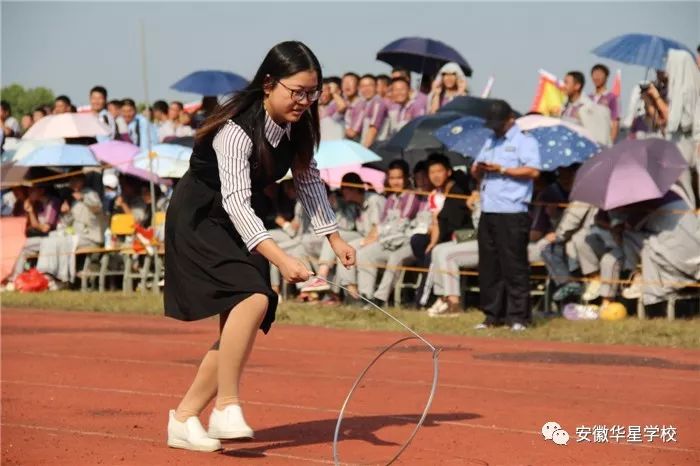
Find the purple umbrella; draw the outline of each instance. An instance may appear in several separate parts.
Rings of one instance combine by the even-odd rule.
[[[573,188],[570,195],[571,199],[588,203],[607,210],[647,200],[662,198],[688,166],[676,145],[663,139],[654,138],[639,140],[627,140],[601,152],[596,156],[586,161],[577,172]]]
[[[134,157],[142,150],[137,146],[127,142],[111,140],[91,145],[90,148],[98,160],[113,167],[118,171],[124,174],[136,177],[146,181],[152,181],[155,183],[160,183],[160,178],[156,175],[148,171],[134,166],[133,161]]]

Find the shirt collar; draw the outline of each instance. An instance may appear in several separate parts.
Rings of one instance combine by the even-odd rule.
[[[514,124],[506,133],[505,135],[505,139],[510,140],[514,138],[520,131],[520,128],[516,125],[518,124]]]
[[[284,127],[279,125],[274,121],[265,109],[265,136],[272,146],[276,148],[279,144],[284,134],[286,134],[288,139],[291,139],[291,123],[288,122]]]

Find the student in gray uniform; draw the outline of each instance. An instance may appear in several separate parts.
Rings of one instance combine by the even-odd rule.
[[[280,211],[275,218],[275,222],[278,227],[269,231],[274,241],[288,254],[293,257],[299,258],[306,266],[308,270],[312,269],[311,265],[307,260],[302,243],[302,237],[306,234],[313,234],[311,229],[310,220],[301,203],[297,198],[295,187],[291,180],[286,180],[279,184],[283,194],[288,199],[295,201],[292,217],[286,216]],[[271,288],[279,294],[280,293],[281,275],[279,269],[274,266],[270,268]]]
[[[354,219],[354,230],[341,230],[340,235],[345,241],[358,247],[376,241],[378,234],[378,227],[382,210],[386,199],[374,192],[368,192],[365,188],[353,187],[346,185],[365,185],[358,173],[350,172],[343,176],[341,191],[344,202],[357,213]],[[319,269],[317,273],[318,277],[328,278],[332,267],[336,261],[336,257],[331,248],[323,243],[319,255]],[[331,288],[325,281],[319,278],[310,281],[308,285],[302,288],[302,292],[327,291]],[[311,243],[312,248],[316,247]],[[305,246],[309,246],[308,242]]]
[[[51,277],[50,287],[58,286],[52,279],[65,283],[73,282],[76,274],[76,261],[75,252],[77,248],[96,247],[103,245],[106,222],[99,193],[85,186],[85,177],[82,173],[70,179],[71,192],[70,201],[64,201],[60,209],[61,213],[58,229],[43,240],[40,248],[37,269],[41,272]]]
[[[410,189],[410,174],[408,164],[402,160],[396,160],[391,162],[387,171],[387,181],[389,192],[376,229],[376,236],[365,238],[358,245],[358,265],[354,268],[348,269],[338,268],[338,277],[341,285],[347,286],[351,293],[355,295],[359,294],[369,299],[373,297],[379,267],[385,265],[392,254],[403,246],[408,244],[410,238],[408,234],[411,229],[411,222],[416,216],[420,203],[420,198]],[[386,304],[386,300],[376,300],[380,307]]]
[[[416,164],[413,171],[413,182],[418,194],[418,202],[417,211],[413,219],[410,223],[410,227],[406,234],[409,239],[416,234],[426,234],[429,230],[432,220],[432,216],[427,199],[427,193],[432,190],[432,186],[428,177],[427,170],[427,164],[424,160]],[[373,296],[373,301],[382,307],[388,302],[389,297],[395,286],[397,281],[400,267],[410,260],[415,259],[412,250],[410,242],[406,241],[397,249],[393,251],[387,256],[385,269],[379,284]]]
[[[670,294],[689,285],[700,281],[700,218],[680,196],[667,196],[656,210],[650,214],[645,225],[645,230],[652,232],[644,243],[641,253],[642,283],[637,285],[641,290],[641,295],[644,305],[650,305],[667,300]],[[634,290],[626,290],[625,297],[632,297]]]

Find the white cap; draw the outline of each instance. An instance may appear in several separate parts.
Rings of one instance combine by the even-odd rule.
[[[118,176],[112,173],[104,173],[103,176],[102,180],[104,187],[107,187],[113,189],[117,189],[119,185],[119,181]]]

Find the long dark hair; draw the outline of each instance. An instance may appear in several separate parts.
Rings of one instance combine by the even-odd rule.
[[[316,71],[320,90],[322,83],[322,73],[318,59],[306,45],[297,41],[287,41],[275,45],[267,54],[249,85],[244,89],[234,95],[226,102],[218,106],[214,111],[203,123],[196,134],[197,143],[204,143],[212,140],[220,128],[231,118],[245,111],[253,105],[260,105],[256,112],[253,133],[253,142],[257,152],[257,157],[265,173],[270,176],[274,163],[266,142],[265,131],[265,111],[262,105],[264,97],[264,87],[271,79],[274,86],[281,79],[305,71]],[[291,137],[294,153],[293,166],[298,169],[307,168],[320,141],[320,130],[317,100],[304,112],[299,121],[292,124]]]

